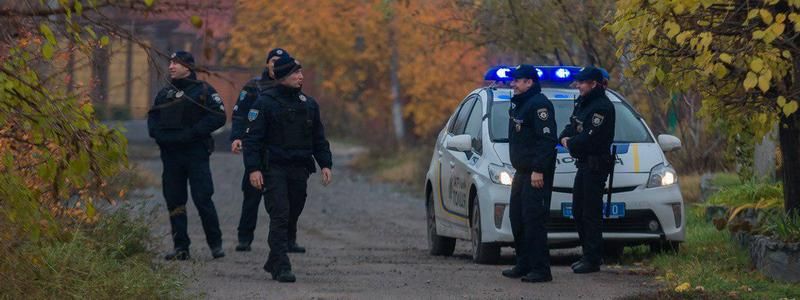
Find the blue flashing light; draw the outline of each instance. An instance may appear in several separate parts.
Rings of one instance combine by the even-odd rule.
[[[562,68],[560,68],[555,71],[556,78],[557,77],[563,79],[569,78],[571,74],[571,73],[568,69]]]
[[[552,83],[560,85],[568,84],[574,81],[574,76],[579,73],[582,67],[570,66],[536,66],[537,75],[542,83]],[[484,75],[484,80],[495,82],[507,82],[512,81],[511,72],[513,71],[513,67],[502,65],[490,68]]]
[[[570,95],[566,94],[555,94],[554,97],[556,99],[573,99],[574,97]]]

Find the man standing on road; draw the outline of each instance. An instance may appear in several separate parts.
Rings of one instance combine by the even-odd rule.
[[[289,243],[290,221],[293,216],[299,216],[306,199],[307,180],[310,173],[316,171],[314,159],[321,169],[322,183],[327,186],[332,180],[331,166],[332,160],[329,143],[325,137],[318,104],[313,98],[302,93],[303,76],[300,63],[290,56],[281,57],[275,62],[273,71],[275,80],[278,84],[261,90],[257,101],[248,112],[249,125],[243,141],[244,163],[251,185],[265,193],[267,211],[270,216],[270,231],[268,239],[270,250],[269,257],[263,268],[278,282],[294,282],[295,279],[287,253]]]
[[[574,180],[572,209],[582,247],[583,257],[571,266],[575,273],[590,273],[599,271],[602,263],[603,244],[602,233],[602,197],[608,175],[614,160],[609,152],[614,139],[615,123],[615,113],[614,106],[606,95],[603,72],[595,67],[585,67],[575,78],[580,94],[569,123],[560,135],[561,144],[568,149],[571,156],[576,159],[577,172]]]
[[[511,278],[521,278],[526,282],[547,282],[552,281],[549,259],[549,249],[547,245],[547,232],[545,226],[548,217],[554,176],[557,139],[555,133],[556,125],[553,105],[541,92],[536,68],[530,65],[519,65],[513,72],[511,85],[514,91],[510,113],[509,132],[509,149],[511,162],[516,171],[512,183],[509,214],[515,242],[516,264],[513,268],[502,272],[504,276]]]
[[[212,200],[213,186],[209,163],[209,157],[214,148],[211,133],[225,124],[226,118],[222,100],[213,87],[207,83],[197,79],[194,70],[194,58],[189,52],[179,51],[171,55],[169,67],[171,82],[156,95],[154,105],[148,113],[148,126],[149,134],[159,146],[163,164],[162,185],[163,193],[169,213],[174,246],[174,251],[164,257],[168,260],[186,260],[190,258],[189,251],[190,240],[187,231],[186,205],[187,201],[187,179],[191,189],[191,195],[200,216],[208,244],[215,259],[225,256],[222,246],[222,238],[217,214]]]
[[[280,57],[289,56],[288,52],[280,48],[276,48],[269,51],[266,61],[266,66],[261,76],[252,79],[245,84],[240,93],[236,104],[233,109],[231,140],[231,149],[234,154],[242,153],[242,140],[248,125],[247,114],[257,99],[259,89],[276,84],[272,71],[274,64]],[[252,186],[249,182],[249,174],[245,172],[242,182],[243,199],[241,216],[238,228],[238,244],[234,250],[239,251],[250,251],[257,222],[258,212],[262,197],[262,192]],[[290,223],[290,229],[294,228],[295,232],[289,231],[289,252],[304,253],[305,249],[297,245],[296,240],[296,226],[297,218],[291,218]]]

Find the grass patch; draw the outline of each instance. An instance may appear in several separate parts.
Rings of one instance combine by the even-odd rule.
[[[741,183],[739,176],[735,173],[716,173],[711,180],[711,184],[715,186],[720,188],[733,186],[737,185]]]
[[[753,204],[765,199],[769,200],[774,199],[783,199],[783,189],[781,184],[764,183],[755,181],[749,181],[735,185],[724,187],[708,199],[708,204],[721,205],[731,207],[741,206],[747,204]]]
[[[686,203],[695,203],[701,201],[701,175],[695,174],[690,175],[684,175],[680,177],[678,182],[683,198]]]
[[[96,224],[83,226],[65,232],[57,239],[26,242],[1,248],[0,267],[0,298],[5,299],[174,299],[183,297],[183,282],[170,267],[153,263],[155,255],[150,244],[151,236],[145,223],[141,220],[133,220],[124,211],[113,215],[103,216]]]
[[[691,207],[687,212],[687,238],[678,254],[664,254],[650,255],[644,247],[638,247],[626,250],[625,261],[642,261],[656,269],[658,273],[657,280],[664,282],[667,288],[654,295],[641,295],[647,298],[664,299],[726,299],[730,298],[749,299],[776,299],[797,297],[800,293],[800,285],[776,282],[767,278],[752,268],[747,251],[737,246],[732,242],[728,231],[719,231],[710,223],[704,222],[703,211],[700,207]]]
[[[380,181],[387,182],[398,183],[411,188],[423,188],[425,175],[430,162],[432,149],[428,147],[416,147],[414,148],[407,148],[387,153],[388,152],[370,150],[367,154],[356,158],[353,162],[353,168],[357,170],[366,172],[372,175],[376,179]]]

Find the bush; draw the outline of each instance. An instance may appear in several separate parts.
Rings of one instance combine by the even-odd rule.
[[[717,193],[710,197],[708,204],[719,205],[729,207],[735,207],[750,204],[754,204],[764,200],[783,199],[783,193],[782,184],[778,183],[775,184],[750,181],[741,184],[733,185],[724,187]]]
[[[70,232],[64,232],[59,239],[45,240],[38,242],[27,242],[9,247],[4,247],[0,259],[0,272],[3,282],[0,286],[0,299],[61,299],[65,298],[80,299],[124,299],[128,298],[145,299],[170,299],[182,297],[183,283],[174,270],[152,263],[155,255],[150,246],[151,236],[145,223],[141,220],[132,219],[122,212],[106,216],[101,216],[95,225],[84,225]]]

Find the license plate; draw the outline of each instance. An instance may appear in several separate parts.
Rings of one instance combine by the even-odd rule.
[[[625,216],[625,203],[619,202],[611,202],[611,209],[610,213],[608,217],[606,217],[607,202],[603,201],[603,218],[611,219],[622,218]],[[573,219],[572,203],[565,202],[561,204],[562,215],[567,218]]]

